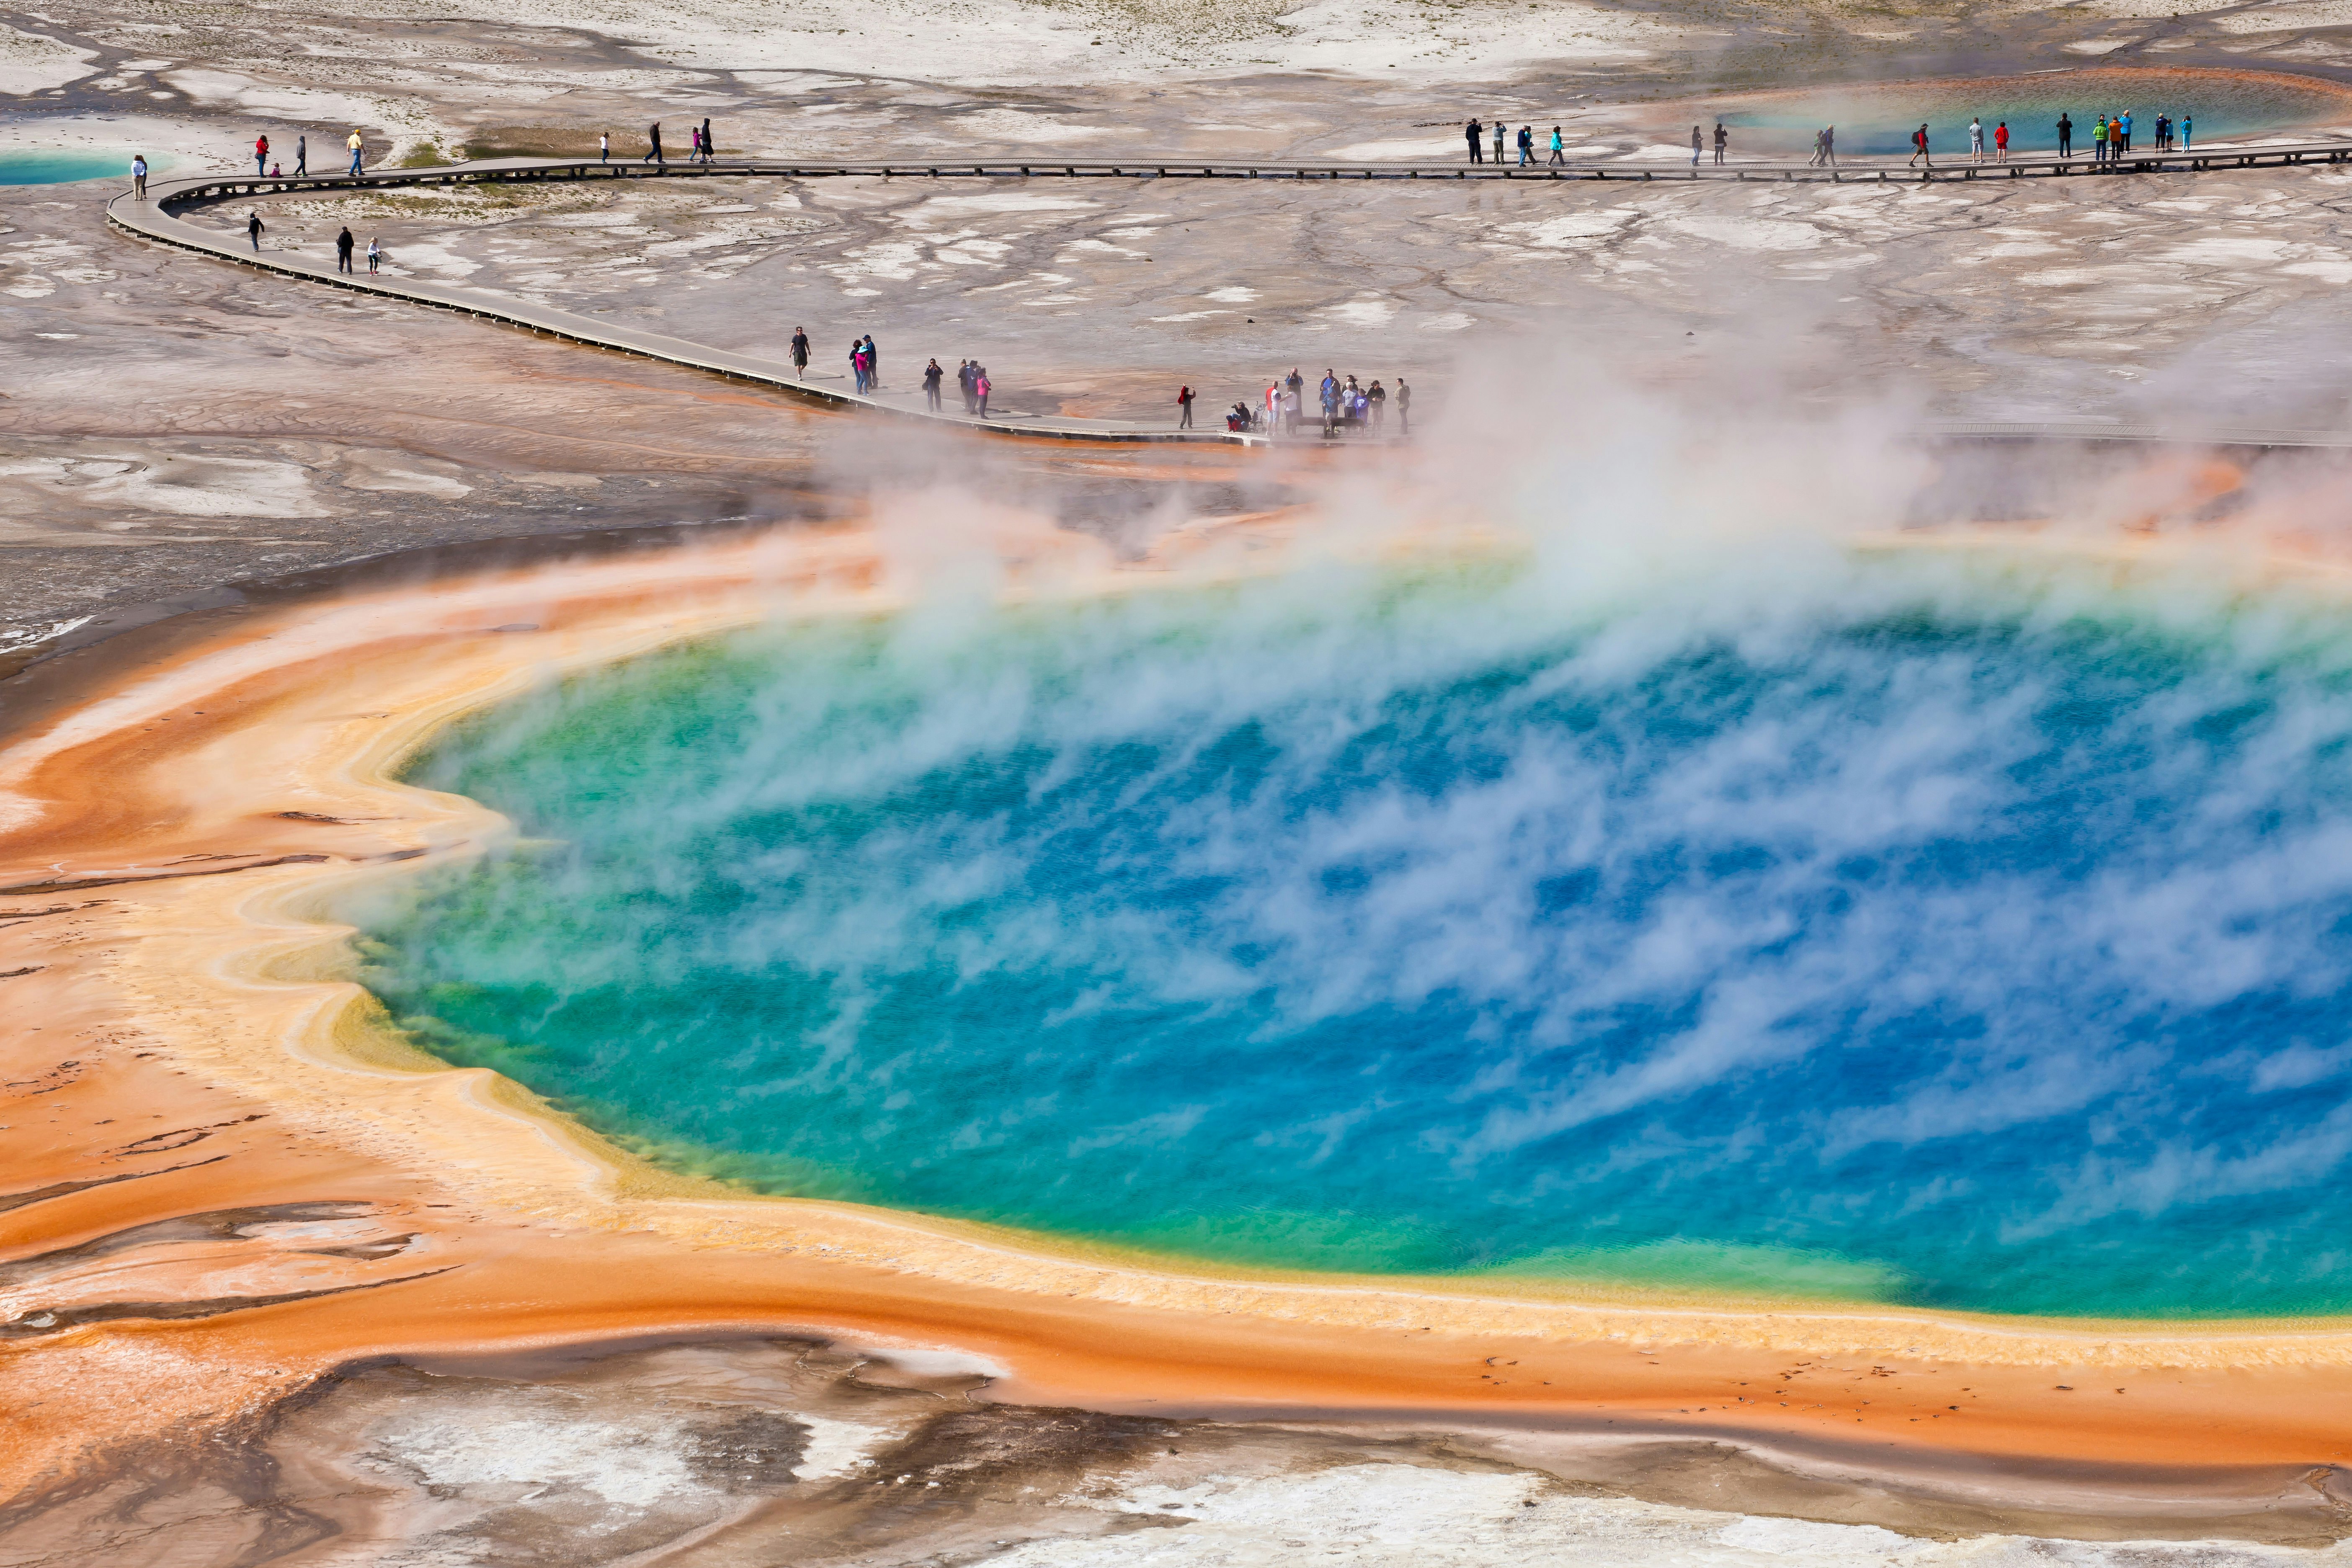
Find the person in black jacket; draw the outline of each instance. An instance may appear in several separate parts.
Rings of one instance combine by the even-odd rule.
[[[335,243],[339,272],[349,273],[353,271],[352,258],[355,240],[347,226],[341,230]]]
[[[649,128],[649,152],[641,161],[666,164],[666,159],[663,154],[659,123],[656,122]]]
[[[934,356],[928,363],[923,375],[923,386],[929,412],[937,414],[941,411],[941,385],[945,373]]]
[[[1469,162],[1478,163],[1483,162],[1483,154],[1481,138],[1483,128],[1479,121],[1475,118],[1465,126],[1465,133],[1468,147]]]

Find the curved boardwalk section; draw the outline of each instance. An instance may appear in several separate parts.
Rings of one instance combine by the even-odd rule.
[[[420,280],[340,272],[284,252],[249,252],[231,234],[187,222],[180,213],[215,203],[262,195],[425,185],[692,178],[716,176],[1042,179],[1160,179],[1336,181],[1402,180],[1865,182],[2091,177],[2340,164],[2352,161],[2352,141],[2213,146],[2194,152],[2136,154],[2106,162],[2040,156],[1915,170],[1890,163],[1823,168],[1794,163],[1544,165],[1181,163],[1152,159],[1115,163],[1011,158],[957,163],[749,161],[667,164],[518,159],[296,177],[220,174],[152,181],[146,200],[122,194],[108,203],[108,222],[126,232],[257,268],[343,289],[454,310],[572,342],[671,363],[834,405],[1018,437],[1087,441],[1265,445],[1267,437],[1217,430],[1167,430],[1113,421],[1016,419],[922,411],[808,384],[782,363],[480,290]],[[2146,440],[2146,432],[2048,430],[2041,434]],[[2240,432],[2225,444],[2302,445],[2292,432],[2274,441]],[[1996,437],[2025,435],[2021,427],[2003,426]]]
[[[819,403],[897,417],[969,427],[998,435],[1076,441],[1265,445],[1267,437],[1218,430],[1171,431],[1108,421],[982,418],[949,411],[936,415],[806,383],[787,363],[709,346],[482,290],[415,279],[340,272],[288,252],[253,252],[243,248],[240,236],[193,224],[178,215],[189,208],[254,195],[473,182],[583,178],[598,165],[503,161],[443,168],[390,170],[364,174],[270,179],[209,176],[169,181],[151,180],[145,201],[127,193],[108,202],[108,222],[125,232],[263,270],[352,290],[460,312],[582,344],[630,353],[753,384]],[[732,164],[645,171],[628,177],[777,172]]]

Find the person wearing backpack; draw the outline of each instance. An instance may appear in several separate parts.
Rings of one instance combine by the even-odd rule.
[[[1181,386],[1176,400],[1180,409],[1180,416],[1177,427],[1181,429],[1191,429],[1193,424],[1192,405],[1194,401],[1194,395],[1187,384]]]
[[[1913,134],[1912,141],[1915,151],[1906,167],[1916,166],[1924,158],[1928,168],[1932,169],[1932,157],[1930,152],[1928,126],[1923,122]]]

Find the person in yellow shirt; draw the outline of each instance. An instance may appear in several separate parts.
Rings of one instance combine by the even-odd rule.
[[[362,172],[363,138],[361,131],[355,128],[349,136],[346,145],[351,154],[349,174],[357,174]]]

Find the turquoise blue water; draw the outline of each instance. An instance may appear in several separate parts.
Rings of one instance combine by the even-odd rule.
[[[0,151],[0,184],[31,184],[113,179],[129,185],[131,152],[120,150],[68,151],[33,149]],[[151,173],[160,174],[169,161],[150,153]]]
[[[2352,1257],[2340,1219],[2352,1123],[2352,656],[2329,610],[1927,556],[1709,563],[1591,587],[1548,565],[1406,577],[1343,572],[1075,605],[946,607],[888,619],[797,623],[552,686],[450,733],[415,774],[510,813],[525,841],[362,910],[372,984],[433,1049],[504,1071],[665,1158],[780,1192],[843,1197],[1243,1263],[1376,1271],[1550,1274],[2055,1314],[2307,1313],[2352,1308]]]
[[[1733,145],[1752,152],[1810,151],[1816,130],[1834,124],[1840,153],[1909,155],[1911,134],[1923,121],[1929,125],[1931,152],[1940,158],[1964,158],[1971,117],[1980,121],[1990,151],[1997,124],[2009,124],[2012,153],[2049,153],[2057,151],[2056,123],[2063,112],[2073,121],[2074,151],[2087,157],[2090,123],[2104,114],[2133,116],[2133,150],[2150,149],[2158,115],[2192,119],[2196,143],[2267,132],[2352,123],[2352,101],[2332,84],[2290,74],[2114,67],[2034,73],[1997,79],[1958,79],[1837,87],[1771,96],[1716,114],[1733,132]]]

